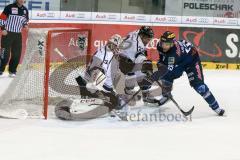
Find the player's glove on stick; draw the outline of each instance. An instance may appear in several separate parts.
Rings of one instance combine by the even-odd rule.
[[[144,62],[143,60],[142,71],[144,73],[152,73],[153,71],[153,65],[151,60],[145,60]]]

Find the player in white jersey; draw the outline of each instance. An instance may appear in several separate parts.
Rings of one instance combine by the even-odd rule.
[[[142,68],[147,65],[147,69],[148,67],[150,63],[150,70],[152,70],[152,64],[150,60],[147,60],[147,52],[146,47],[147,45],[151,40],[154,36],[154,32],[153,31],[150,27],[146,26],[142,26],[139,30],[129,33],[128,35],[123,42],[123,48],[121,54],[127,58],[129,58],[132,63],[135,64],[132,70],[127,70],[125,74],[126,74],[125,85],[125,93],[129,95],[133,95],[136,91],[134,90],[136,82],[137,81],[142,91],[143,95],[143,100],[147,102],[147,97],[149,97],[149,90],[151,86],[141,85],[141,81],[146,77],[146,73],[143,73],[143,72]]]
[[[99,98],[98,90],[97,89],[93,90],[88,88],[86,84],[91,83],[95,80],[94,76],[101,75],[105,75],[101,77],[106,77],[104,81],[103,90],[105,92],[109,92],[113,91],[113,83],[114,75],[116,74],[111,74],[116,72],[118,68],[118,65],[114,65],[113,63],[116,63],[116,56],[119,52],[119,48],[122,42],[122,39],[120,35],[116,34],[115,34],[108,40],[107,44],[96,51],[91,60],[84,74],[76,78],[78,85],[79,83],[80,89],[80,93],[82,97],[86,96]]]
[[[96,118],[109,112],[121,105],[121,101],[117,94],[116,95],[112,88],[113,82],[114,77],[119,69],[118,66],[118,58],[119,48],[122,42],[121,35],[115,34],[108,40],[107,44],[96,51],[87,67],[85,71],[80,73],[76,80],[79,86],[81,98],[76,100],[70,99],[65,99],[56,105],[55,112],[56,116],[61,119],[68,120],[84,120],[89,119]],[[106,78],[102,79],[105,80],[102,88],[97,86],[101,83],[93,83],[95,78],[99,74]],[[91,109],[84,111],[82,106],[96,106]]]

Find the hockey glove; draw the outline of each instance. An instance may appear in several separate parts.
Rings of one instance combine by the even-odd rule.
[[[142,71],[144,73],[152,73],[153,71],[153,65],[151,60],[145,60],[144,62],[143,60]]]

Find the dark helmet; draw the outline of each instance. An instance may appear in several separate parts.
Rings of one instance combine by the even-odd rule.
[[[154,37],[154,33],[151,27],[147,26],[142,26],[139,31],[139,34],[141,34],[150,38],[153,38]]]
[[[175,39],[175,37],[176,37],[174,33],[169,31],[165,31],[167,32],[164,32],[162,36],[160,38],[161,43],[162,42],[173,43]]]

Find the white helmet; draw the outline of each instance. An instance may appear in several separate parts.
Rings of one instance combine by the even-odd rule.
[[[113,34],[115,35],[112,35],[110,39],[107,41],[113,43],[114,44],[118,47],[121,45],[122,41],[123,41],[121,36],[117,34]]]

